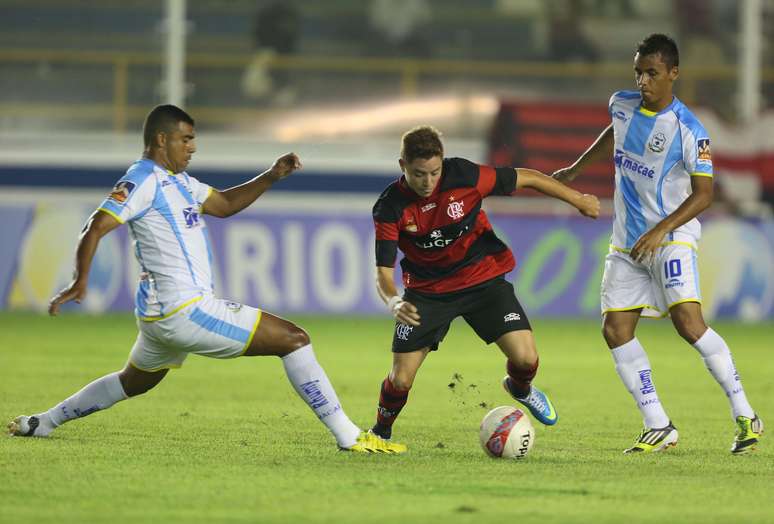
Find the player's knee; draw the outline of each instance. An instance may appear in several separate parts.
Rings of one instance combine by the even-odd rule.
[[[612,348],[618,347],[631,340],[635,335],[627,328],[611,322],[604,322],[602,328],[602,334],[609,347]]]
[[[293,324],[286,334],[286,347],[288,352],[292,352],[310,344],[311,340],[308,334],[304,329]]]
[[[392,373],[390,377],[390,381],[395,389],[402,391],[408,391],[413,385],[414,377],[415,376],[407,373]]]
[[[141,375],[133,369],[128,366],[119,373],[119,380],[124,391],[128,397],[133,397],[144,394],[157,385],[163,378],[166,374],[168,370],[164,370],[153,373],[143,372]]]
[[[695,344],[703,335],[707,328],[702,321],[685,321],[683,322],[675,322],[675,327],[679,335],[690,344]]]

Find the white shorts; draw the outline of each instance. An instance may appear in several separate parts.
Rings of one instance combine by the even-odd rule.
[[[665,317],[672,306],[685,302],[701,302],[698,271],[695,250],[684,244],[670,244],[659,248],[650,262],[645,265],[635,261],[627,253],[612,249],[606,257],[601,287],[601,308],[603,314],[610,311],[624,311],[643,308],[642,317]]]
[[[139,370],[150,371],[180,367],[189,353],[224,359],[241,356],[249,346],[260,321],[262,310],[209,296],[204,296],[199,300],[166,318],[153,321],[138,320],[139,334],[129,356],[130,363]]]

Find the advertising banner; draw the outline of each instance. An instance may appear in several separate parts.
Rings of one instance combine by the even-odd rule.
[[[382,314],[386,311],[375,290],[374,235],[370,212],[371,202],[363,197],[321,197],[306,199],[297,195],[281,198],[264,197],[249,209],[228,219],[206,218],[214,247],[216,295],[278,313]],[[517,258],[517,269],[507,276],[516,286],[518,297],[531,316],[598,316],[600,283],[611,226],[610,217],[594,221],[578,216],[565,217],[495,213],[489,215],[499,236],[511,246]],[[65,207],[55,199],[1,204],[0,308],[44,311],[51,296],[71,279],[77,236],[100,198],[71,199]],[[774,222],[752,222],[718,218],[705,221],[698,257],[705,314],[749,320],[771,319],[774,314]],[[92,266],[89,293],[83,304],[66,306],[92,312],[133,309],[133,298],[139,271],[127,227],[120,227],[103,238]]]

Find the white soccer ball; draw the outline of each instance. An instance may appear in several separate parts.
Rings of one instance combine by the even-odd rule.
[[[483,419],[480,428],[480,443],[485,452],[490,456],[496,458],[521,459],[525,457],[533,446],[535,433],[533,425],[525,412],[520,409],[510,406],[500,406],[489,411]]]

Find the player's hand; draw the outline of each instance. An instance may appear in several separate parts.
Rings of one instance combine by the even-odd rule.
[[[550,176],[558,181],[566,184],[567,183],[571,182],[576,178],[578,174],[577,170],[572,167],[566,167],[568,168],[563,168],[556,171]]]
[[[600,203],[598,199],[595,195],[587,194],[582,194],[580,201],[578,203],[577,207],[580,213],[585,216],[594,219],[598,218],[600,211]]]
[[[641,236],[630,251],[630,257],[637,262],[644,264],[648,264],[652,259],[656,251],[662,242],[666,233],[658,228],[654,228]]]
[[[404,300],[398,296],[393,296],[388,302],[388,307],[396,321],[413,326],[420,326],[420,316],[416,307],[412,304]]]
[[[87,291],[87,283],[76,280],[73,280],[68,286],[63,289],[52,298],[49,303],[48,313],[52,316],[56,316],[58,313],[61,305],[71,301],[79,303],[85,298]]]
[[[300,159],[296,154],[291,152],[279,157],[273,164],[270,169],[270,173],[278,180],[284,179],[296,170],[300,169],[302,166]]]

